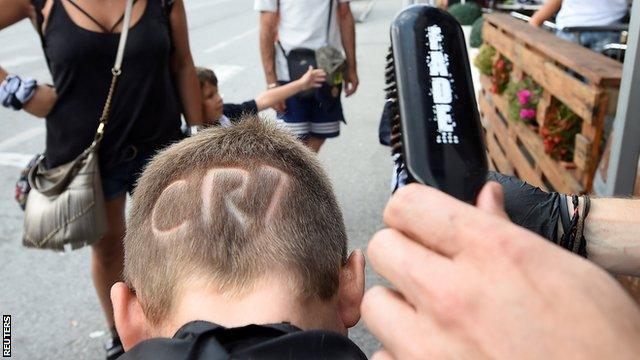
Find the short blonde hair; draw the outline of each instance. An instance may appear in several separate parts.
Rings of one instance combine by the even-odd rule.
[[[125,254],[124,279],[137,293],[147,317],[158,324],[171,310],[181,285],[188,281],[203,279],[223,291],[241,292],[248,290],[262,275],[277,271],[284,272],[294,278],[299,291],[293,295],[309,299],[329,300],[337,293],[340,269],[346,262],[347,242],[343,218],[329,181],[315,156],[291,135],[255,117],[251,117],[230,128],[217,127],[203,131],[160,152],[149,164],[141,176],[133,197],[127,232],[124,241]]]

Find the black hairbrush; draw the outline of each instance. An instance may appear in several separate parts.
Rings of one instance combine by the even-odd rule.
[[[391,46],[385,73],[387,84],[387,100],[391,109],[391,144],[397,168],[406,171],[407,182],[417,182],[437,188],[463,201],[474,203],[477,195],[486,180],[487,172],[487,163],[483,132],[477,106],[463,31],[458,22],[446,12],[426,5],[415,5],[404,9],[391,24]]]

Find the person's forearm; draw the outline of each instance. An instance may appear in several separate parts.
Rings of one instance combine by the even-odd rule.
[[[273,84],[277,82],[277,77],[275,63],[275,47],[274,45],[277,34],[277,13],[263,12],[260,17],[260,50],[263,67],[267,84]]]
[[[32,115],[41,118],[46,117],[54,106],[57,99],[57,95],[55,89],[51,86],[39,84],[32,98],[24,104],[23,110]],[[0,82],[2,82],[9,74],[0,66]]]
[[[182,105],[182,109],[187,123],[190,126],[201,126],[203,123],[202,102],[201,91],[194,66],[183,65],[177,69],[175,74],[178,86],[177,87]]]
[[[586,220],[584,235],[587,242],[587,248],[589,259],[606,269],[617,274],[640,276],[640,200],[624,199],[591,199],[591,209]]]
[[[541,8],[537,11],[534,14],[531,18],[530,23],[535,26],[541,26],[545,21],[549,19],[557,12],[558,12],[562,5],[562,0],[547,0]]]
[[[257,107],[259,111],[272,107],[279,103],[280,103],[304,90],[304,85],[301,79],[288,83],[288,84],[270,89],[262,93],[255,99]]]
[[[342,12],[339,17],[341,38],[343,47],[345,51],[348,69],[350,71],[356,71],[357,67],[356,58],[356,43],[355,22],[352,14],[350,10]]]

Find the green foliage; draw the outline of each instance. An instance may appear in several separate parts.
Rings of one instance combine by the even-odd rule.
[[[533,125],[537,124],[535,119],[526,120],[521,117],[521,110],[525,108],[530,109],[536,109],[543,89],[537,85],[530,77],[526,77],[521,81],[510,80],[506,88],[505,93],[508,103],[508,119],[511,121],[517,122],[521,121]],[[528,102],[524,105],[520,103],[518,93],[524,90],[528,90],[531,94]]]
[[[543,138],[543,144],[546,153],[556,160],[569,162],[573,160],[575,141],[576,135],[580,132],[582,120],[567,106],[558,100],[554,100],[555,111],[554,115],[545,121],[545,126],[540,132]]]
[[[493,59],[496,54],[496,49],[492,46],[487,44],[483,44],[480,48],[478,53],[473,62],[475,66],[479,69],[480,73],[488,76],[492,76]]]
[[[478,4],[471,2],[463,4],[457,4],[453,5],[448,8],[448,12],[462,25],[472,25],[478,18],[482,16],[482,10]]]
[[[481,46],[483,42],[482,33],[482,29],[484,22],[484,18],[481,16],[473,23],[469,42],[470,47],[475,48],[477,48]]]

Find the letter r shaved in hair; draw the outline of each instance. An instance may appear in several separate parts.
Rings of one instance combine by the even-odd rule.
[[[238,168],[222,168],[210,169],[204,176],[201,189],[202,197],[202,220],[205,226],[210,226],[213,220],[212,216],[220,215],[214,211],[214,201],[219,200],[232,218],[246,230],[250,223],[261,223],[268,224],[276,210],[285,185],[287,176],[281,171],[275,168],[267,166],[262,166],[251,172]]]
[[[224,203],[227,209],[232,216],[244,229],[247,223],[247,218],[243,211],[239,209],[235,199],[242,196],[246,191],[249,174],[246,170],[235,168],[219,168],[209,170],[206,174],[202,182],[202,199],[203,203],[202,210],[202,219],[205,226],[209,226],[213,220],[212,216],[216,216],[213,212],[214,192],[215,188],[216,194],[224,199]]]
[[[207,129],[162,151],[147,166],[135,190],[125,240],[125,280],[135,289],[147,317],[153,322],[161,322],[171,310],[181,285],[193,280],[203,281],[224,292],[240,293],[251,288],[252,284],[268,274],[280,273],[293,279],[296,292],[289,295],[312,299],[329,300],[338,292],[340,270],[347,260],[347,243],[343,219],[330,183],[315,155],[290,134],[253,116],[229,128]]]

